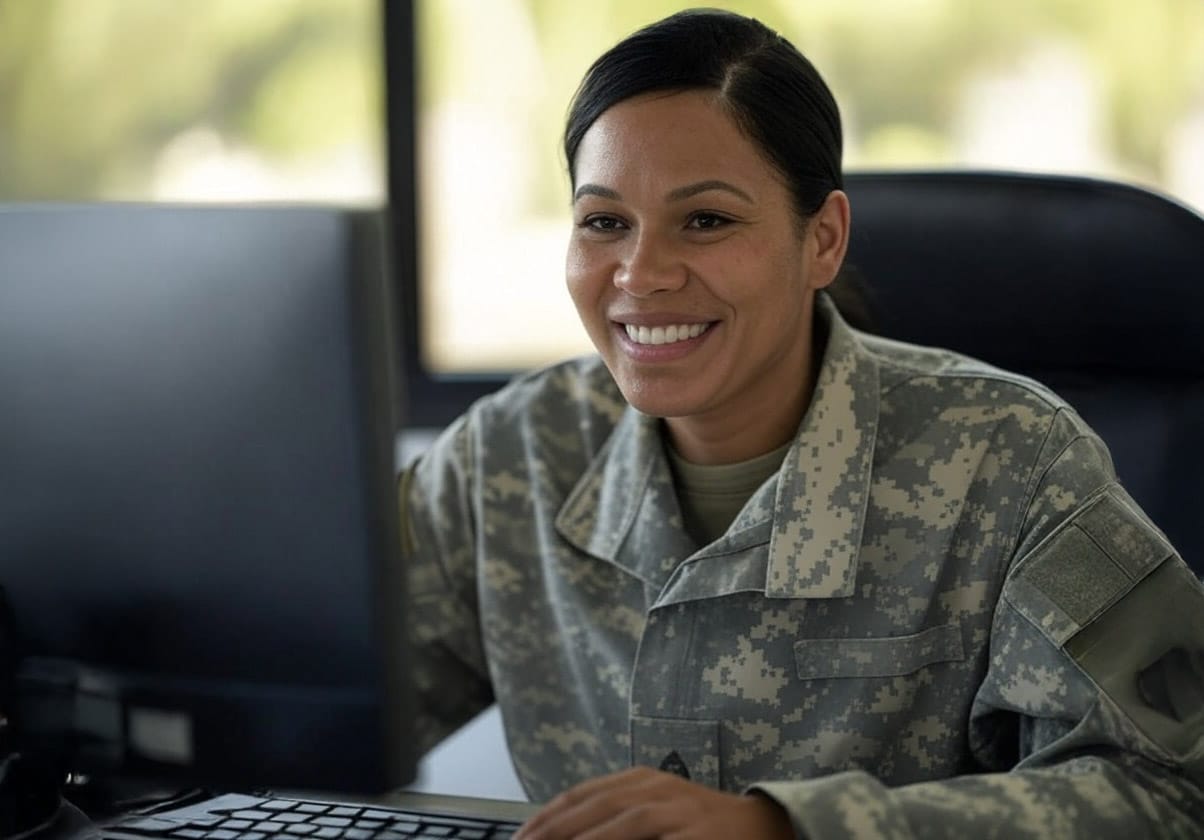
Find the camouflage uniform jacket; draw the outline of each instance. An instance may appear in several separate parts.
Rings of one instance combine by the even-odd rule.
[[[402,480],[400,493],[411,564],[411,610],[426,748],[497,698],[518,777],[536,802],[590,777],[638,763],[673,769],[711,787],[764,790],[789,810],[801,837],[1204,837],[1204,687],[1204,594],[1198,581],[1116,481],[1105,445],[1063,401],[1033,382],[948,352],[904,345],[854,332],[823,298],[817,310],[829,336],[814,398],[779,472],[756,491],[722,538],[700,548],[684,532],[658,422],[628,407],[598,359],[574,360],[519,379],[457,420]]]

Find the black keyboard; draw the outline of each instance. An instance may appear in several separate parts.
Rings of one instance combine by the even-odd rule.
[[[102,837],[123,840],[281,840],[409,840],[416,838],[456,838],[460,840],[507,840],[517,831],[521,823],[504,820],[477,819],[376,806],[227,794],[192,805],[154,813],[127,817],[100,828]]]

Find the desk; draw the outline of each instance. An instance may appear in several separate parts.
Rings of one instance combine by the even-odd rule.
[[[526,801],[526,796],[512,765],[498,707],[494,704],[436,746],[420,763],[417,780],[406,789],[418,793],[442,794],[502,800]]]
[[[424,811],[428,810],[454,816],[499,818],[519,822],[524,821],[538,810],[538,805],[526,802],[422,793],[404,791],[375,798],[373,801],[388,807]]]

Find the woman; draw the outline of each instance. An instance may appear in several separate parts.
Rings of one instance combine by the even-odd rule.
[[[518,774],[534,801],[550,800],[520,838],[939,836],[1002,831],[1005,836],[1195,836],[1204,817],[1202,718],[1190,699],[1204,697],[1201,586],[1116,482],[1104,445],[1061,400],[1036,384],[951,353],[876,339],[848,327],[826,291],[842,266],[851,216],[841,185],[839,112],[816,70],[788,43],[758,23],[723,11],[680,13],[628,37],[593,64],[572,106],[564,139],[573,188],[574,226],[567,259],[567,285],[601,359],[577,359],[522,378],[470,409],[403,480],[401,496],[413,569],[411,598],[427,747],[497,698]]]

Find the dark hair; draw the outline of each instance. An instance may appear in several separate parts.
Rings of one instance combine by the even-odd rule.
[[[575,188],[575,155],[584,135],[603,112],[620,102],[644,93],[712,89],[737,123],[785,179],[801,222],[812,216],[832,190],[842,188],[842,134],[838,104],[816,69],[791,43],[755,19],[716,9],[694,9],[680,12],[637,31],[600,56],[588,70],[572,102],[565,130],[564,145],[571,180]]]

